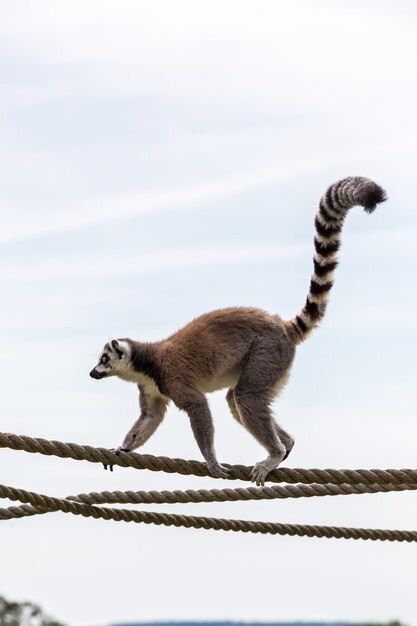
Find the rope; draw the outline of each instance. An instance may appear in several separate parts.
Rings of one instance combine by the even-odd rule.
[[[199,528],[229,531],[281,535],[336,538],[410,542],[417,542],[417,531],[374,529],[288,524],[191,516],[120,509],[103,508],[48,496],[0,485],[0,497],[31,504],[47,511],[58,511],[100,519],[191,528]]]
[[[226,489],[171,491],[113,491],[95,492],[73,496],[69,496],[65,499],[80,503],[92,505],[103,504],[165,504],[226,502],[281,499],[324,496],[355,495],[416,490],[417,486],[413,485],[358,485],[354,486],[346,485],[314,485],[289,485],[258,488],[252,487],[248,488]],[[19,507],[0,508],[0,520],[31,516],[48,512],[34,507],[24,505]]]
[[[267,475],[269,481],[288,484],[249,488],[173,491],[120,491],[83,494],[61,499],[0,485],[0,497],[24,503],[20,506],[0,507],[0,520],[8,520],[56,511],[109,520],[192,528],[199,528],[297,536],[417,542],[417,531],[372,529],[288,524],[200,517],[102,507],[96,505],[109,504],[145,504],[152,503],[161,504],[264,500],[324,496],[381,493],[397,491],[417,490],[417,470],[407,469],[398,470],[360,469],[300,469],[280,468]],[[112,467],[114,465],[189,475],[210,476],[207,466],[201,462],[132,453],[119,453],[107,449],[4,433],[0,433],[0,447],[99,463]],[[232,479],[250,480],[251,467],[226,464]]]
[[[198,461],[132,453],[116,452],[108,449],[44,439],[5,433],[0,433],[0,448],[7,448],[63,458],[69,458],[103,464],[109,466],[131,467],[137,469],[145,469],[185,475],[206,476],[211,476],[206,464]],[[279,468],[268,475],[267,480],[275,483],[334,484],[348,484],[352,485],[363,484],[417,484],[417,469],[388,469],[384,470],[378,469],[301,469]],[[230,471],[230,479],[249,481],[252,467],[237,465],[224,464]]]
[[[294,485],[276,486],[259,488],[255,487],[217,490],[213,489],[162,491],[114,491],[94,492],[67,497],[68,500],[86,504],[165,504],[227,502],[281,499],[324,496],[353,495],[407,491],[417,489],[417,485],[358,485],[354,486],[346,485],[314,485]],[[0,514],[4,509],[0,509]]]

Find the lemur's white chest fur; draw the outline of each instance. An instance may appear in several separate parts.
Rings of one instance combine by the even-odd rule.
[[[131,369],[128,369],[118,374],[120,378],[126,381],[135,383],[140,385],[143,389],[145,393],[152,397],[158,397],[163,395],[160,391],[155,382],[152,378],[141,372],[138,372]]]
[[[233,388],[236,386],[240,373],[240,368],[235,368],[209,381],[204,381],[196,385],[199,390],[204,393],[210,393],[225,388]],[[128,382],[132,382],[140,385],[147,394],[153,397],[163,396],[162,395],[154,380],[152,378],[141,372],[137,372],[127,368],[125,371],[118,373],[120,378]]]

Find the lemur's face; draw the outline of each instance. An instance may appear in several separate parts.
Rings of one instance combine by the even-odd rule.
[[[100,379],[111,376],[117,376],[124,377],[130,369],[130,346],[128,341],[124,340],[118,340],[114,339],[105,345],[100,356],[98,364],[91,370],[90,374],[91,378]]]

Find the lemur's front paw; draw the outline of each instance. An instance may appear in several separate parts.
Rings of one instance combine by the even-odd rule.
[[[230,473],[229,470],[218,463],[211,463],[207,465],[210,472],[210,473],[213,477],[226,479],[230,477]]]
[[[117,448],[112,448],[109,450],[115,452],[116,455],[119,455],[121,451],[129,451],[125,449],[124,448],[120,446]],[[104,470],[105,470],[109,469],[112,473],[114,465],[108,465],[103,463]]]

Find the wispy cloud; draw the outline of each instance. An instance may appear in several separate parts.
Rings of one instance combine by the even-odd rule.
[[[106,256],[90,259],[84,257],[51,266],[50,260],[31,266],[29,271],[26,265],[0,269],[0,280],[4,282],[43,280],[51,281],[55,279],[95,277],[105,276],[109,279],[120,275],[127,276],[133,274],[137,275],[150,274],[175,269],[184,269],[231,265],[231,264],[264,263],[278,260],[289,259],[301,256],[311,250],[311,246],[303,245],[273,246],[257,245],[251,246],[244,245],[240,246],[175,248],[168,251],[160,251],[150,254],[139,254],[114,258]]]
[[[193,207],[194,210],[210,201],[265,185],[281,182],[305,174],[319,171],[334,164],[335,158],[324,157],[320,158],[298,159],[297,163],[292,163],[285,166],[281,163],[269,163],[265,166],[196,184],[164,190],[143,191],[109,195],[93,198],[72,209],[68,209],[55,215],[47,214],[43,215],[27,213],[17,215],[3,214],[0,218],[0,243],[17,241],[35,237],[55,234],[88,227],[98,223],[119,219],[147,212],[164,211]]]
[[[218,245],[200,246],[190,245],[159,250],[151,253],[139,252],[135,254],[101,255],[92,257],[86,252],[75,257],[60,259],[58,263],[52,266],[49,259],[32,263],[29,270],[26,263],[0,268],[0,280],[6,283],[13,283],[17,281],[25,281],[84,278],[92,278],[105,276],[109,279],[120,276],[141,275],[149,275],[174,269],[190,269],[238,264],[260,264],[313,256],[313,228],[310,240],[304,244],[266,245],[262,243],[234,245]],[[348,243],[350,250],[355,249],[353,256],[380,258],[387,250],[395,251],[395,260],[415,258],[416,254],[414,245],[416,233],[408,228],[390,229],[375,231],[350,233]]]

